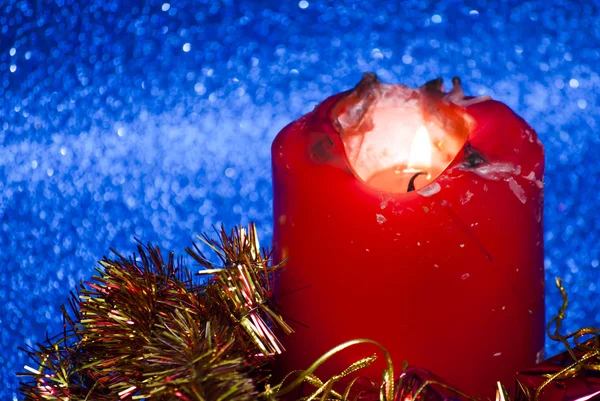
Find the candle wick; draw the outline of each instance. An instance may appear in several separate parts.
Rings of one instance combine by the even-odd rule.
[[[415,180],[418,176],[423,175],[430,175],[426,172],[422,171],[419,171],[415,173],[411,178],[408,185],[407,192],[411,192],[415,190]]]

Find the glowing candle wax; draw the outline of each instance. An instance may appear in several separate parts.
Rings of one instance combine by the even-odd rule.
[[[543,201],[543,148],[532,128],[503,104],[487,98],[465,98],[458,79],[450,92],[445,94],[439,79],[418,89],[383,84],[372,74],[367,74],[353,90],[329,98],[305,116],[287,126],[276,138],[272,147],[274,191],[274,249],[279,260],[288,259],[287,267],[278,280],[277,298],[283,315],[293,323],[296,333],[285,339],[286,351],[278,361],[280,372],[306,368],[327,350],[349,339],[368,338],[383,343],[399,366],[402,360],[429,370],[472,395],[492,397],[497,379],[512,384],[515,372],[533,364],[542,354],[544,333],[544,289],[542,219]],[[371,354],[373,349],[357,347],[341,353],[316,371],[320,377],[329,378],[360,358]],[[378,382],[383,361],[363,372]]]

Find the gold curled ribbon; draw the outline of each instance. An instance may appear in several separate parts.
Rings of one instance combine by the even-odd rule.
[[[311,401],[320,396],[322,400],[330,399],[335,400],[347,400],[353,386],[360,377],[353,379],[346,388],[343,395],[333,390],[333,386],[337,381],[354,373],[370,365],[376,360],[377,356],[373,355],[362,359],[353,363],[339,374],[335,375],[325,382],[322,381],[313,374],[316,369],[333,356],[346,349],[359,344],[372,344],[378,347],[384,355],[386,360],[387,366],[382,373],[382,382],[379,389],[380,397],[380,401],[393,401],[394,393],[394,371],[391,357],[386,349],[380,344],[372,340],[366,339],[355,339],[336,346],[316,360],[308,369],[301,371],[294,371],[290,373],[278,384],[269,388],[260,395],[267,400],[276,400],[277,398],[289,393],[305,382],[317,388],[311,395],[302,400]],[[283,387],[284,383],[294,374],[298,376],[289,384]]]
[[[591,327],[580,329],[566,335],[559,334],[562,327],[562,322],[565,318],[565,314],[568,304],[568,297],[560,278],[555,278],[555,283],[561,294],[563,302],[557,315],[550,320],[547,327],[548,336],[554,341],[558,341],[564,344],[568,353],[573,360],[573,362],[563,369],[556,373],[543,375],[547,378],[537,389],[534,394],[533,401],[538,401],[543,390],[552,382],[573,377],[583,371],[588,370],[600,371],[600,349],[599,344],[600,336],[600,329]],[[592,340],[582,341],[583,337],[591,335],[596,337]],[[568,340],[572,338],[576,348],[571,347]],[[579,357],[576,355],[576,350],[584,353]],[[550,331],[553,325],[555,326],[554,332]],[[527,396],[529,391],[525,391]]]
[[[472,397],[461,391],[445,383],[435,380],[425,380],[422,384],[414,394],[412,399],[416,400],[423,391],[428,387],[433,385],[437,385],[465,398],[472,401],[476,401],[476,398]]]
[[[394,377],[394,371],[391,357],[388,352],[381,344],[369,339],[356,339],[342,344],[330,350],[315,361],[308,369],[290,372],[279,384],[272,387],[267,387],[266,391],[261,394],[262,398],[270,401],[274,401],[298,388],[301,384],[306,383],[316,388],[310,395],[300,399],[304,401],[312,401],[317,399],[326,400],[348,401],[354,384],[363,377],[361,376],[353,378],[347,386],[342,395],[332,388],[336,382],[372,364],[377,359],[376,355],[364,358],[352,364],[341,372],[324,382],[313,373],[316,369],[333,356],[346,349],[359,344],[372,344],[377,346],[384,354],[387,364],[387,368],[383,370],[381,383],[379,387],[379,401],[393,401],[399,392],[412,386],[408,383],[404,383],[401,377],[396,388]],[[412,399],[416,399],[429,387],[435,385],[439,386],[471,401],[477,400],[463,392],[440,381],[434,380],[424,380],[415,393],[411,391]],[[292,382],[284,387],[285,382],[294,374],[298,375]],[[405,371],[408,367],[406,362],[401,370]],[[377,385],[369,380],[374,388]],[[354,398],[359,399],[360,394]]]

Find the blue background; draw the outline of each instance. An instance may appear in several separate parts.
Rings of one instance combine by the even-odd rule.
[[[134,236],[181,254],[197,234],[223,222],[226,226],[257,221],[265,245],[271,240],[270,142],[286,123],[311,110],[323,98],[353,86],[365,71],[375,71],[384,81],[416,86],[438,76],[461,76],[469,94],[489,94],[512,107],[538,131],[547,153],[545,227],[547,279],[563,276],[571,299],[567,327],[573,329],[600,321],[596,298],[600,269],[598,199],[600,98],[598,76],[600,20],[595,2],[538,1],[497,3],[486,1],[389,2],[343,1],[151,1],[0,1],[0,324],[0,399],[16,399],[18,381],[13,372],[22,370],[26,357],[15,348],[43,340],[46,332],[57,333],[61,322],[59,307],[79,280],[89,278],[97,261],[113,247],[126,254],[135,250]],[[548,280],[548,314],[552,316],[560,302],[556,291]]]

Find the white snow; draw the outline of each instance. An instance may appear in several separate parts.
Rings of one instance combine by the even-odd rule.
[[[418,194],[424,197],[430,197],[440,192],[441,188],[440,184],[436,182],[434,182],[418,190],[417,191]]]
[[[525,204],[527,200],[527,197],[524,190],[516,181],[513,177],[511,177],[507,179],[510,188],[515,195],[519,200],[521,203]]]

